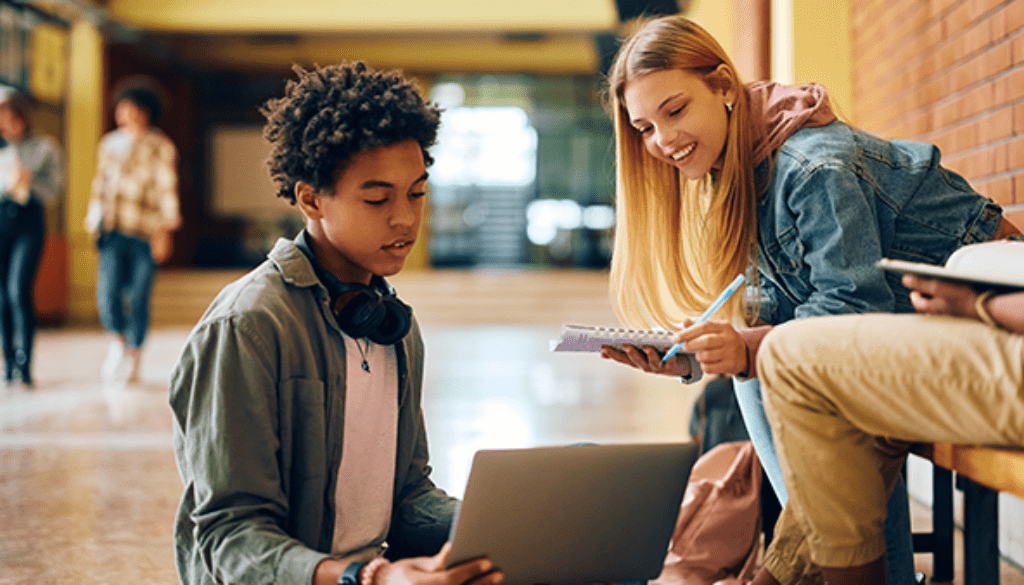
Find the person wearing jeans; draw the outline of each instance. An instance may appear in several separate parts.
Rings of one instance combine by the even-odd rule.
[[[4,89],[0,93],[0,134],[6,144],[0,149],[0,329],[4,362],[4,385],[9,386],[20,383],[26,388],[33,388],[31,365],[36,325],[33,286],[42,255],[45,237],[44,204],[53,200],[64,187],[64,164],[62,152],[54,139],[34,131],[31,120],[31,104],[28,98],[17,91]]]
[[[149,304],[150,294],[157,266],[153,259],[149,243],[141,239],[126,236],[118,232],[112,232],[102,237],[98,243],[99,261],[97,292],[99,312],[102,324],[106,330],[120,333],[124,338],[124,346],[130,348],[141,348],[145,340],[149,322]]]
[[[100,257],[97,296],[102,325],[115,336],[101,370],[103,380],[106,385],[120,386],[138,379],[142,348],[148,330],[150,293],[157,265],[170,256],[170,234],[180,226],[175,146],[154,124],[160,119],[161,103],[157,93],[146,86],[127,86],[116,97],[115,117],[118,128],[104,136],[100,143],[98,166],[85,226],[96,241]]]
[[[624,326],[677,330],[673,340],[695,358],[702,372],[755,380],[758,343],[775,325],[817,316],[876,312],[897,313],[913,311],[906,288],[874,265],[884,257],[942,265],[958,247],[1016,233],[1002,222],[1002,209],[941,164],[940,150],[928,143],[882,139],[837,119],[825,88],[815,83],[797,87],[774,82],[743,83],[729,56],[708,31],[681,15],[645,20],[622,44],[608,74],[608,93],[616,140],[616,236],[609,280],[612,305]],[[791,565],[778,526],[755,585],[816,583],[813,564]],[[626,347],[624,352],[606,347],[603,356],[643,371],[689,379],[695,378],[691,359],[666,360],[653,348]],[[915,579],[909,554],[899,563],[892,563],[892,585],[911,585]],[[748,289],[717,308],[713,301],[739,274],[747,277]],[[758,447],[758,456],[779,488],[776,455]],[[762,414],[743,413],[751,437],[759,435],[754,425],[768,426]],[[894,525],[902,545],[910,541],[910,524]],[[701,314],[712,305],[718,313],[699,323],[689,316]],[[892,496],[906,500],[906,492]]]

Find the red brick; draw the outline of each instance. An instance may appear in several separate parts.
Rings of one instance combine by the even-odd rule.
[[[1007,160],[1008,170],[1015,170],[1019,169],[1024,170],[1024,136],[1020,136],[1007,145]]]
[[[1020,68],[1010,73],[1006,78],[1009,91],[1007,98],[1008,101],[1014,101],[1018,100],[1024,96],[1024,68]]]
[[[981,152],[970,155],[967,160],[967,166],[971,177],[985,177],[995,173],[996,159],[992,156],[992,152]]]
[[[955,154],[960,151],[956,146],[956,137],[955,132],[951,131],[939,133],[928,141],[933,144],[947,157]]]
[[[991,35],[993,40],[998,40],[1007,36],[1007,22],[1005,9],[1003,8],[995,12],[990,19]]]
[[[930,4],[931,4],[933,17],[939,17],[943,15],[957,0],[932,0]]]
[[[1024,103],[1019,103],[1014,106],[1014,112],[1013,116],[1014,120],[1013,130],[1015,134],[1024,134]]]
[[[993,106],[1005,105],[1010,101],[1009,96],[1008,77],[1004,75],[993,81]]]
[[[986,196],[1002,206],[1013,204],[1013,193],[1014,187],[1012,177],[1006,177],[1000,179],[994,180],[987,183]]]
[[[935,53],[936,63],[935,69],[938,71],[949,69],[956,61],[956,57],[954,43],[950,42],[940,47]]]
[[[1024,203],[1024,172],[1013,175],[1014,183],[1014,203],[1019,204]],[[1014,222],[1014,224],[1024,229],[1024,210],[1021,210],[1022,214],[1021,218],[1022,222]]]
[[[1013,109],[1010,107],[1003,107],[994,111],[979,123],[979,141],[983,144],[989,143],[1012,135],[1014,122],[1013,119]]]
[[[921,92],[926,99],[926,104],[931,106],[939,102],[944,96],[942,85],[941,81],[936,80],[932,80],[925,85]]]
[[[1024,3],[1016,0],[1009,3],[1005,9],[1006,21],[1006,28],[1007,34],[1011,34],[1021,28],[1024,28]]]
[[[975,62],[967,62],[969,63],[958,65],[951,69],[951,75],[948,75],[948,79],[952,82],[949,93],[960,92],[972,86],[979,78],[979,63]],[[978,62],[978,59],[973,60]]]
[[[930,51],[936,47],[944,40],[942,32],[942,26],[940,22],[934,21],[936,22],[930,22],[921,35],[924,42],[923,46]]]
[[[965,48],[970,54],[980,51],[991,43],[991,29],[988,21],[976,24],[963,31]]]
[[[970,25],[971,21],[970,6],[962,3],[954,6],[950,12],[945,15],[943,22],[948,37],[956,33],[963,30]]]
[[[968,117],[982,113],[992,107],[992,99],[995,94],[993,84],[989,83],[980,85],[969,91],[964,98],[964,105],[962,111],[962,117]]]
[[[993,171],[996,173],[1003,173],[1008,170],[1007,159],[1007,148],[1006,144],[1001,144],[989,150],[990,151],[993,164]]]
[[[999,5],[1003,4],[1004,0],[974,0],[971,2],[972,8],[972,13],[975,19],[983,16],[989,13]]]
[[[963,107],[963,99],[958,99],[937,108],[936,113],[936,123],[938,128],[944,128],[956,122],[962,118],[961,112]]]
[[[995,75],[999,73],[1010,69],[1013,63],[1012,44],[1007,41],[1002,41],[992,46],[985,51],[985,62],[984,71],[986,77]]]
[[[956,129],[955,134],[955,142],[957,150],[959,151],[971,149],[978,144],[976,128],[975,124],[966,124]]]

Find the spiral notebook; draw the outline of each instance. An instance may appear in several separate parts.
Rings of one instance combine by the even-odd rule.
[[[643,330],[573,324],[564,324],[558,339],[550,341],[550,350],[554,352],[600,352],[602,346],[610,346],[621,350],[624,345],[632,345],[642,347],[649,345],[659,352],[664,352],[673,345],[672,341],[674,333],[661,330]]]

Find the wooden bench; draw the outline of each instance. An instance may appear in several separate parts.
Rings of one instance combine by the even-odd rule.
[[[932,533],[914,533],[914,552],[931,552],[933,556],[933,582],[951,582],[954,575],[953,540],[953,475],[956,474],[956,487],[964,493],[964,585],[995,585],[1000,583],[998,529],[998,492],[1006,492],[1024,499],[1024,449],[996,448],[935,443],[914,446],[913,453],[930,460],[934,464],[933,479],[933,520]]]

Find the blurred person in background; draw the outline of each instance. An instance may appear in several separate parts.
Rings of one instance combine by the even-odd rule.
[[[148,331],[151,290],[158,264],[167,260],[171,253],[171,235],[180,225],[175,146],[157,126],[162,112],[161,99],[156,91],[142,84],[128,85],[116,94],[114,114],[117,128],[103,136],[99,145],[98,166],[92,187],[92,195],[86,219],[86,228],[96,241],[99,254],[97,296],[100,319],[105,329],[116,336],[101,367],[103,382],[108,385],[121,386],[139,380],[142,349]]]
[[[28,97],[13,89],[0,86],[0,135],[5,143],[0,148],[0,327],[4,365],[4,382],[7,387],[21,383],[27,390],[33,387],[31,363],[36,321],[32,292],[43,249],[45,232],[44,205],[54,200],[64,187],[65,165],[62,151],[54,139],[35,130],[32,123],[32,103]]]

